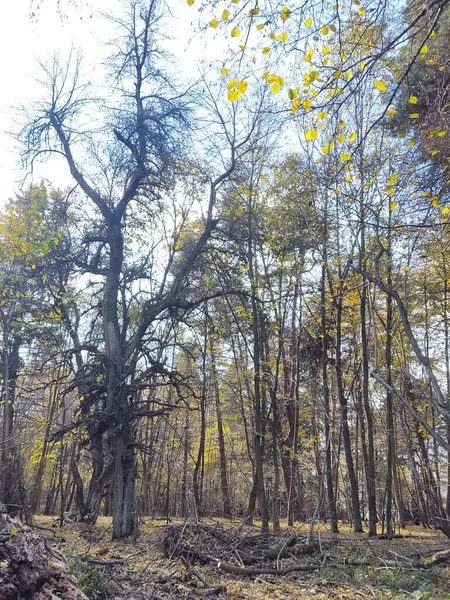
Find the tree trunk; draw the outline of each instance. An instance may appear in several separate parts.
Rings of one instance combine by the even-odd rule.
[[[135,455],[134,451],[131,427],[129,423],[125,420],[117,432],[115,442],[115,450],[113,480],[113,504],[112,508],[113,526],[113,539],[117,539],[129,536],[135,533],[137,528],[136,517],[135,494]]]
[[[216,362],[216,357],[211,330],[209,333],[209,341],[212,377],[214,393],[216,413],[219,450],[221,485],[223,514],[226,518],[231,516],[231,505],[229,488],[228,483],[225,443],[220,395],[220,390]]]
[[[332,454],[332,444],[330,420],[330,394],[328,378],[328,331],[326,315],[326,263],[327,257],[325,243],[324,246],[322,265],[321,290],[321,314],[322,348],[322,373],[324,412],[325,440],[325,457],[326,471],[327,493],[329,509],[331,530],[332,533],[338,533],[338,528],[336,508],[336,500],[334,492]]]

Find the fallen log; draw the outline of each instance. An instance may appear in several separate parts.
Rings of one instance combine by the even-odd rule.
[[[12,518],[4,512],[0,512],[0,600],[17,600],[22,597],[31,600],[45,600],[57,597],[67,600],[88,600],[87,596],[78,588],[76,580],[70,573],[68,565],[61,553],[53,551],[46,538],[42,537],[29,526],[23,525],[20,521]]]

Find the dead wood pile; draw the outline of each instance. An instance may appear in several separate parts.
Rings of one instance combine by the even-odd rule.
[[[251,530],[244,534],[241,528],[229,530],[222,526],[203,525],[186,522],[182,525],[171,526],[166,529],[164,539],[164,553],[167,558],[178,558],[192,565],[196,563],[214,565],[221,570],[235,575],[246,576],[269,575],[285,575],[295,572],[315,571],[327,566],[343,568],[350,567],[377,567],[397,569],[423,569],[450,562],[450,549],[446,549],[428,558],[422,555],[404,556],[389,550],[390,559],[376,555],[372,547],[370,557],[354,558],[338,553],[322,541],[320,548],[316,543],[306,544],[306,538],[293,531],[286,531],[279,535],[265,534],[255,534]]]
[[[306,544],[305,538],[291,531],[279,535],[265,534],[243,533],[241,529],[229,530],[221,526],[215,526],[185,523],[184,525],[171,526],[166,529],[164,540],[164,553],[167,558],[182,558],[190,563],[214,564],[222,570],[230,573],[242,575],[273,574],[282,574],[294,571],[313,570],[321,568],[317,561],[313,564],[309,561],[310,557],[320,555],[318,547],[314,544]],[[301,554],[304,558],[301,565],[298,558]]]
[[[40,600],[64,598],[64,600],[89,600],[77,587],[76,581],[70,574],[68,566],[63,555],[49,546],[47,540],[39,535],[30,527],[24,525],[19,521],[1,512],[0,506],[0,600]]]

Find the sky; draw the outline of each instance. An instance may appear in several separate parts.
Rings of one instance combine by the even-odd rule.
[[[0,28],[0,203],[2,203],[23,185],[30,185],[30,175],[24,180],[26,172],[21,166],[18,144],[8,132],[17,130],[17,108],[39,98],[42,94],[38,81],[39,75],[38,61],[46,61],[57,51],[64,56],[70,52],[71,47],[81,48],[84,56],[92,65],[99,64],[106,51],[103,42],[109,38],[111,30],[100,15],[100,11],[115,11],[119,5],[119,0],[60,0],[65,12],[61,14],[58,10],[58,0],[40,0],[40,5],[34,18],[31,13],[38,0],[17,0],[3,3]],[[173,23],[174,38],[170,49],[176,56],[180,67],[185,71],[195,72],[197,61],[211,55],[211,48],[207,48],[208,41],[193,34],[192,20],[196,17],[194,10],[181,0],[175,0]],[[33,174],[33,180],[48,179],[54,186],[64,186],[70,182],[68,170],[60,161],[53,161],[43,165],[37,165]],[[214,46],[217,52],[217,39]]]

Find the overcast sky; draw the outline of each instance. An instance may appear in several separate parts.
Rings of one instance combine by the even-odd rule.
[[[39,98],[41,94],[39,85],[36,80],[39,76],[38,60],[44,61],[56,51],[68,53],[71,47],[82,48],[83,54],[93,65],[100,63],[105,51],[104,43],[110,36],[108,27],[98,12],[116,10],[120,0],[76,0],[76,6],[70,6],[70,1],[66,0],[65,15],[58,14],[57,0],[42,0],[35,19],[30,14],[30,0],[16,0],[3,3],[0,25],[0,80],[1,84],[0,103],[0,202],[4,202],[6,198],[19,188],[25,174],[19,163],[17,144],[7,132],[14,128],[14,109],[30,100]],[[211,54],[211,48],[207,53],[204,39],[193,35],[192,20],[196,18],[196,7],[188,7],[183,0],[175,0],[174,7],[173,30],[168,33],[177,38],[170,46],[183,69],[195,73],[195,63]],[[42,177],[48,178],[54,185],[66,185],[69,181],[67,170],[58,162],[37,167],[34,174],[35,181]],[[217,39],[214,45],[217,50]]]

